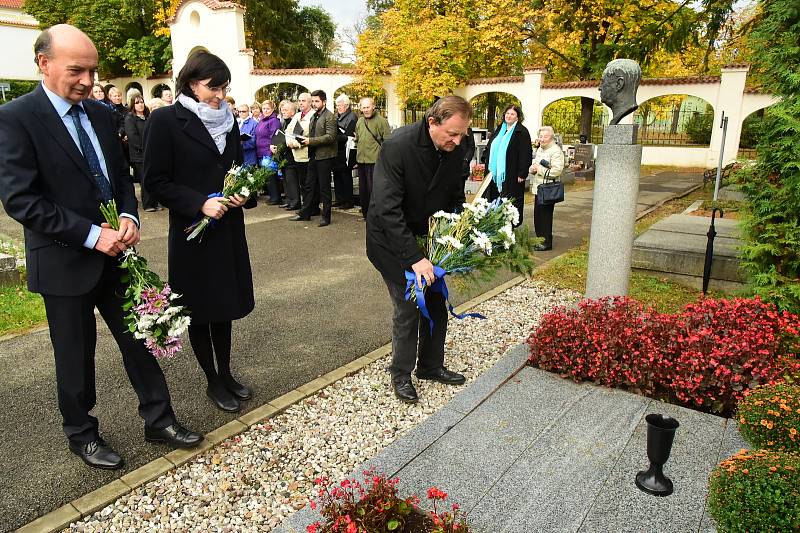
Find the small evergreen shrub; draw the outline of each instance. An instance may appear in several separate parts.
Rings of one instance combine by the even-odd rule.
[[[743,450],[732,457],[721,462],[713,471],[710,477],[708,500],[708,509],[715,521],[719,532],[786,532],[800,530],[800,455],[766,450],[750,452]]]
[[[738,405],[738,412],[736,417],[739,423],[739,430],[743,437],[755,448],[767,448],[792,452],[800,452],[800,386],[783,383],[762,386],[747,392]]]

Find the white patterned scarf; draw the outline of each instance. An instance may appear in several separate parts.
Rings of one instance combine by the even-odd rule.
[[[235,121],[232,111],[225,100],[220,101],[220,105],[219,109],[215,109],[205,103],[196,101],[192,98],[181,93],[176,100],[184,107],[197,115],[211,136],[215,143],[221,155],[225,150],[227,133],[230,132]]]

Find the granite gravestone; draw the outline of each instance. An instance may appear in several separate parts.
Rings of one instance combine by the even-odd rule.
[[[634,60],[618,59],[609,63],[604,72],[600,90],[603,103],[611,107],[614,115],[610,124],[605,128],[604,143],[598,146],[595,171],[596,181],[594,191],[586,294],[586,298],[599,298],[605,296],[624,296],[628,293],[642,151],[642,146],[637,144],[638,126],[633,124],[618,124],[619,120],[637,109],[636,94],[642,71]]]

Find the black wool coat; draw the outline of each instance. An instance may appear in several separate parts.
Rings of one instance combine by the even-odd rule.
[[[366,247],[368,258],[383,277],[397,283],[405,283],[404,271],[411,270],[411,265],[425,257],[415,237],[428,235],[428,217],[440,210],[451,212],[460,210],[465,198],[463,180],[461,176],[463,151],[458,148],[451,152],[438,152],[429,136],[427,124],[423,121],[396,129],[383,144],[374,169],[373,188],[366,223]]]
[[[531,138],[528,129],[520,123],[517,123],[506,150],[506,174],[502,189],[499,193],[501,197],[515,198],[524,196],[525,188],[525,182],[519,183],[517,177],[527,178],[529,168],[532,162],[533,155]],[[485,154],[485,172],[489,173],[489,163],[492,149],[495,141],[499,142],[499,134],[502,124],[496,128],[487,147]]]
[[[229,321],[244,317],[254,309],[253,283],[242,208],[232,208],[200,237],[187,242],[185,229],[202,215],[201,208],[210,194],[222,191],[224,177],[233,164],[240,165],[243,159],[238,127],[235,121],[232,130],[227,134],[225,150],[221,155],[208,131],[196,115],[179,104],[153,110],[146,124],[144,146],[143,184],[158,202],[169,209],[169,230],[168,247],[169,281],[174,291],[183,295],[181,303],[189,307],[194,324]],[[246,207],[255,207],[255,198],[247,202]]]

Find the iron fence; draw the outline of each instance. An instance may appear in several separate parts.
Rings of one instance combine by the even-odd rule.
[[[682,105],[655,105],[646,103],[634,112],[633,120],[639,127],[639,142],[644,145],[659,146],[708,146],[712,135],[714,115],[712,109],[707,106],[701,110]]]

